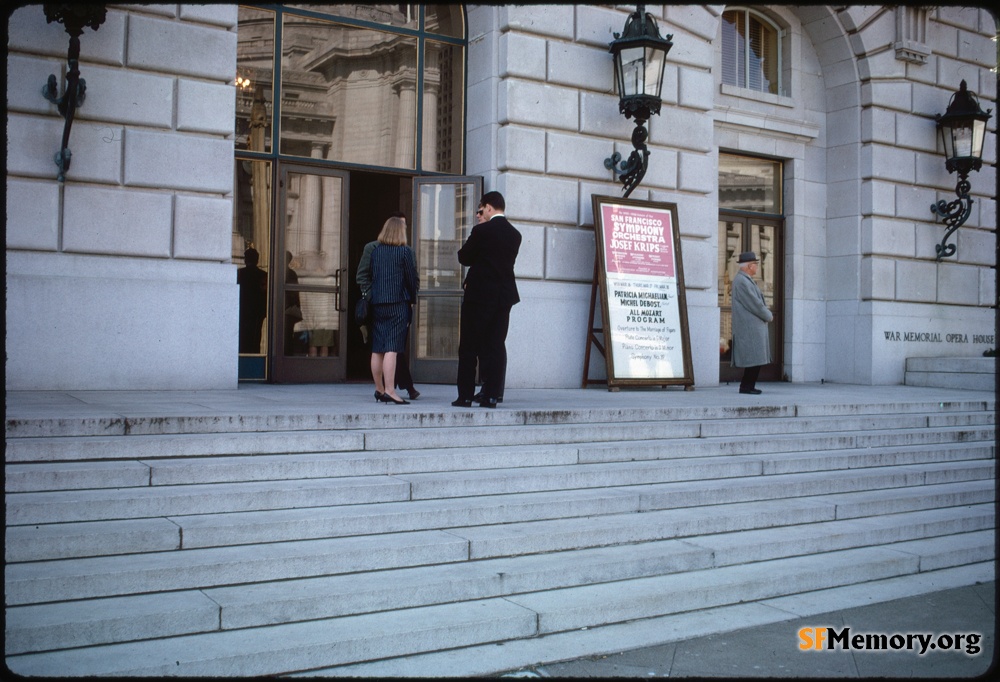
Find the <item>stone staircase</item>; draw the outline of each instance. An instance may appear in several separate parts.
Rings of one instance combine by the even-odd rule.
[[[31,676],[436,675],[444,661],[467,674],[489,675],[526,665],[675,639],[734,627],[741,617],[781,618],[758,604],[825,594],[897,594],[931,582],[941,588],[993,579],[995,477],[993,400],[860,404],[616,409],[411,411],[185,418],[6,420],[6,663],[14,673]]]

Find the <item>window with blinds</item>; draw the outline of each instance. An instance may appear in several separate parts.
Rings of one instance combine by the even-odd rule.
[[[733,9],[724,12],[722,19],[722,82],[729,85],[774,94],[784,94],[781,79],[782,72],[780,42],[781,30],[764,16],[747,9]]]

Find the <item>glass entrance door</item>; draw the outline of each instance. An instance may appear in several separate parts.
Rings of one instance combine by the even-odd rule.
[[[417,257],[420,287],[411,333],[411,371],[416,382],[435,383],[453,383],[457,376],[459,321],[464,273],[456,255],[475,223],[477,205],[482,193],[482,177],[436,177],[432,178],[413,178],[413,242]]]
[[[346,371],[346,325],[348,318],[347,220],[348,214],[348,172],[291,165],[284,165],[279,170],[277,229],[274,253],[271,260],[275,283],[272,289],[272,310],[280,312],[271,325],[273,356],[273,380],[277,382],[324,382],[345,380]]]
[[[722,214],[719,221],[719,278],[718,287],[721,318],[720,333],[720,381],[740,381],[744,369],[730,366],[732,343],[731,306],[731,285],[739,269],[736,261],[740,253],[754,250],[760,262],[754,281],[763,293],[767,307],[774,314],[774,320],[768,326],[772,362],[762,368],[759,379],[763,381],[777,381],[782,379],[782,350],[781,346],[783,313],[781,293],[782,289],[781,274],[783,272],[780,221],[751,217],[729,216]]]

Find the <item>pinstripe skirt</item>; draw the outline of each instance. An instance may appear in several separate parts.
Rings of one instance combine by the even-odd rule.
[[[410,304],[405,302],[384,304],[373,304],[372,353],[378,353],[395,352],[400,353],[405,352],[405,347],[410,314]]]

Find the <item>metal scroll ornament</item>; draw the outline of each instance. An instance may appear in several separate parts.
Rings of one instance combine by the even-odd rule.
[[[84,28],[89,27],[96,31],[105,20],[107,10],[104,4],[60,4],[44,3],[43,8],[48,23],[55,21],[63,24],[70,38],[67,60],[66,88],[60,96],[58,92],[58,80],[54,74],[49,76],[42,92],[45,99],[56,105],[60,114],[65,120],[60,151],[55,156],[55,162],[59,169],[57,179],[62,183],[70,166],[71,152],[68,147],[70,132],[77,107],[84,102],[86,94],[86,82],[80,75],[79,65],[80,49],[80,38]]]

